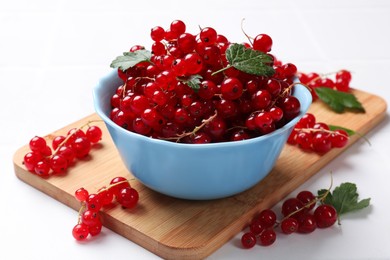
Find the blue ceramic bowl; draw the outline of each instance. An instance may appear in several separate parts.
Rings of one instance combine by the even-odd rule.
[[[267,176],[274,166],[294,126],[307,110],[311,103],[311,94],[303,85],[295,85],[294,94],[299,100],[301,104],[301,111],[300,115],[281,128],[269,134],[248,140],[208,144],[183,144],[150,138],[131,132],[120,127],[110,120],[109,115],[111,109],[110,102],[111,97],[121,82],[115,70],[108,75],[100,80],[93,92],[95,109],[97,113],[104,121],[126,167],[138,180],[151,189],[164,194],[178,198],[197,200],[206,200],[227,197],[249,189]]]

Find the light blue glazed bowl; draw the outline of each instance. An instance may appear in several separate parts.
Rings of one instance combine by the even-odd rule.
[[[120,127],[109,118],[111,108],[110,101],[121,81],[117,76],[116,70],[102,78],[93,91],[95,109],[98,115],[103,119],[126,167],[141,183],[153,190],[177,198],[196,200],[205,200],[223,198],[237,194],[250,188],[267,176],[274,166],[295,124],[306,112],[312,101],[310,92],[303,85],[295,85],[294,94],[299,100],[301,104],[301,110],[300,115],[281,128],[269,134],[255,138],[241,141],[206,144],[183,144],[150,138],[129,131]]]

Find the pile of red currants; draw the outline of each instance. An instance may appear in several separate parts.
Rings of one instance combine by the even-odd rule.
[[[118,75],[123,81],[111,98],[112,109],[109,117],[118,125],[130,131],[154,138],[185,143],[207,143],[243,140],[267,134],[284,125],[300,113],[300,101],[292,95],[293,81],[298,69],[291,63],[282,64],[270,53],[272,46],[272,40],[267,34],[259,34],[248,43],[242,44],[243,49],[253,51],[252,53],[265,55],[267,59],[264,65],[270,67],[272,74],[252,74],[236,68],[227,58],[227,52],[233,44],[224,36],[211,27],[201,28],[199,33],[193,34],[186,31],[186,26],[181,20],[174,20],[167,29],[157,26],[151,29],[150,37],[153,41],[150,59],[143,60],[123,70],[118,66]],[[146,50],[143,46],[136,45],[131,47],[129,53],[138,53]]]
[[[306,113],[298,122],[295,126],[292,132],[289,137],[287,142],[292,145],[298,145],[302,149],[308,151],[313,151],[317,153],[322,154],[326,153],[333,148],[340,148],[344,147],[348,144],[349,136],[347,132],[342,129],[330,130],[329,125],[323,122],[316,122],[316,119],[314,115],[310,113]]]
[[[81,241],[87,239],[89,235],[95,236],[101,233],[102,223],[98,212],[104,207],[111,205],[115,201],[120,204],[124,208],[132,208],[137,205],[139,198],[138,191],[131,187],[129,181],[123,177],[116,177],[111,180],[109,187],[103,187],[96,193],[90,193],[84,188],[80,188],[75,191],[75,198],[82,203],[79,213],[79,220],[72,230],[72,235],[76,240]]]
[[[23,162],[27,170],[42,177],[47,177],[52,174],[56,174],[64,172],[73,164],[75,159],[81,159],[85,157],[89,154],[93,144],[99,142],[102,136],[102,130],[97,126],[89,126],[85,132],[80,128],[74,128],[69,130],[66,136],[56,136],[52,141],[51,147],[48,145],[46,139],[42,137],[36,136],[31,139],[29,143],[29,147],[31,151],[25,154]]]
[[[243,248],[251,248],[258,243],[263,246],[268,246],[272,244],[276,241],[277,233],[275,230],[279,230],[282,234],[303,233],[310,233],[319,228],[327,228],[335,224],[338,218],[337,210],[331,205],[322,203],[322,200],[326,197],[327,193],[317,198],[311,191],[301,191],[294,197],[286,199],[282,204],[281,214],[284,217],[278,222],[276,213],[270,209],[266,209],[260,212],[250,223],[248,231],[242,235],[241,241]]]

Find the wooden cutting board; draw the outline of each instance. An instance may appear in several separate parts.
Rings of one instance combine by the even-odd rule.
[[[257,213],[263,209],[271,207],[281,200],[351,145],[360,137],[354,134],[351,138],[348,146],[342,149],[335,149],[322,156],[312,153],[304,152],[294,146],[286,145],[272,172],[263,180],[254,187],[238,195],[223,199],[207,201],[191,201],[172,198],[150,190],[134,179],[130,184],[139,191],[140,197],[139,203],[135,209],[126,210],[117,205],[106,208],[102,211],[102,219],[104,226],[127,238],[159,256],[168,259],[196,259],[205,258],[220,247],[243,229]],[[120,176],[131,178],[131,174],[126,170],[103,123],[97,123],[104,131],[104,137],[101,143],[94,147],[87,160],[79,161],[64,174],[44,179],[26,171],[22,163],[23,157],[29,150],[28,145],[22,147],[14,154],[14,166],[17,177],[52,197],[76,210],[80,209],[80,204],[74,197],[74,191],[83,186],[90,192],[95,192],[100,188],[108,184],[113,177]],[[366,109],[366,113],[351,113],[337,114],[331,111],[319,101],[312,104],[309,111],[314,114],[319,121],[348,128],[365,135],[369,131],[383,119],[386,113],[387,105],[385,101],[379,97],[362,91],[354,90],[353,92]],[[46,136],[47,140],[52,140],[56,135],[65,134],[70,128],[79,127],[89,120],[99,119],[95,113]]]

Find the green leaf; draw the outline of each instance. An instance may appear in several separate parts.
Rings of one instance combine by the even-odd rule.
[[[124,71],[136,65],[141,62],[146,62],[144,61],[150,62],[151,56],[151,52],[147,50],[143,49],[132,52],[124,52],[122,56],[119,56],[115,59],[114,59],[110,65],[110,67],[114,68],[118,68]]]
[[[265,53],[248,48],[241,44],[234,43],[230,45],[226,52],[226,57],[230,65],[239,70],[250,74],[262,76],[272,76],[275,72],[272,66],[272,58]]]
[[[186,84],[196,92],[198,92],[200,88],[200,84],[201,82],[202,76],[201,76],[197,74],[196,75],[192,75],[188,78],[186,79],[180,79],[182,82]]]
[[[333,205],[335,208],[339,216],[349,212],[351,212],[362,209],[369,206],[370,202],[370,198],[368,198],[358,201],[359,196],[357,192],[357,188],[355,184],[346,182],[348,183],[343,183],[339,186],[334,189],[332,194],[330,191],[324,201],[324,203]],[[326,190],[319,190],[318,193],[319,196],[325,194]]]
[[[347,136],[351,136],[355,134],[356,132],[353,130],[339,126],[333,125],[327,125],[329,126],[329,130],[333,131],[338,130],[343,130],[349,135]]]
[[[353,94],[339,91],[331,89],[332,88],[322,87],[314,88],[314,89],[319,98],[328,105],[329,105],[331,109],[338,113],[341,113],[348,109],[354,110],[360,112],[365,112],[365,110],[362,105]]]

